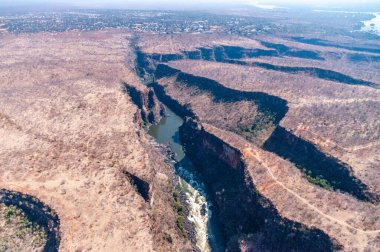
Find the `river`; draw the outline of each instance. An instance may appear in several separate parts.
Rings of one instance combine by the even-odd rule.
[[[190,212],[188,218],[195,224],[196,230],[196,234],[197,246],[202,252],[215,251],[215,252],[224,251],[223,240],[219,227],[212,213],[213,209],[213,205],[208,195],[207,190],[201,179],[199,174],[196,171],[192,163],[186,155],[183,150],[179,136],[179,127],[183,124],[183,120],[167,107],[165,107],[166,115],[159,123],[150,127],[148,133],[155,138],[158,143],[170,145],[171,149],[175,154],[175,158],[177,162],[175,166],[176,172],[180,179],[180,189],[186,194]]]

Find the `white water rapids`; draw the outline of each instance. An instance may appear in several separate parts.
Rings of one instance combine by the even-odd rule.
[[[171,149],[175,154],[175,159],[177,163],[175,164],[176,172],[179,177],[180,190],[185,193],[189,211],[188,219],[194,223],[196,231],[196,246],[203,252],[216,251],[220,251],[221,242],[220,233],[216,224],[211,219],[211,203],[206,200],[206,187],[202,182],[191,161],[186,157],[179,139],[179,128],[182,124],[183,120],[168,108],[166,108],[167,115],[161,120],[159,124],[151,126],[148,133],[155,138],[158,143],[165,144],[169,144]]]
[[[196,232],[196,239],[197,243],[196,244],[199,249],[203,252],[210,252],[210,247],[208,241],[208,229],[207,225],[208,221],[208,211],[206,210],[204,215],[201,214],[203,205],[206,205],[207,210],[207,202],[204,196],[203,196],[193,187],[182,179],[180,179],[180,183],[182,188],[185,192],[187,197],[187,202],[189,206],[189,214],[188,219],[195,224]]]

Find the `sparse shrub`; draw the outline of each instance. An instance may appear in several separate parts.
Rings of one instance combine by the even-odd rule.
[[[306,173],[303,173],[303,177],[309,181],[311,183],[319,186],[323,188],[328,190],[332,190],[334,189],[333,187],[327,180],[320,176],[314,177]]]
[[[175,202],[174,205],[176,212],[181,215],[183,214],[184,209],[183,205],[179,202]]]
[[[10,207],[6,207],[5,212],[5,218],[7,223],[11,222],[12,217],[17,215],[17,209],[13,206],[8,206]]]
[[[179,230],[181,235],[184,237],[186,237],[186,233],[184,225],[185,217],[185,211],[184,213],[185,208],[181,202],[180,199],[180,195],[177,189],[173,188],[172,194],[173,196],[174,204],[173,202],[173,207],[176,212],[178,215],[177,219],[176,224]]]
[[[186,233],[184,225],[184,216],[180,216],[182,215],[178,216],[176,223],[178,228],[180,232],[183,237],[186,237]]]
[[[35,248],[39,248],[43,247],[46,243],[47,239],[47,235],[44,229],[39,225],[31,221],[22,210],[15,206],[7,206],[3,204],[0,204],[0,219],[3,218],[6,222],[6,230],[8,230],[7,238],[4,241],[4,236],[0,235],[0,240],[5,243],[0,245],[0,251],[7,251],[11,248],[15,248],[17,252],[17,249],[20,244],[17,243],[21,240],[30,239],[28,243]],[[13,227],[15,230],[11,231]]]
[[[164,236],[164,240],[167,241],[167,242],[172,244],[173,242],[173,240],[170,234],[165,233]]]

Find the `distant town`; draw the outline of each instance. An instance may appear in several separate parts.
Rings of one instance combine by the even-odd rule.
[[[5,29],[10,32],[19,33],[54,32],[60,32],[72,30],[81,30],[86,31],[101,30],[107,28],[120,28],[129,29],[135,32],[159,34],[188,33],[200,33],[225,32],[230,34],[247,35],[261,33],[265,33],[277,27],[263,19],[229,15],[216,15],[208,13],[161,11],[142,11],[120,10],[66,10],[68,11],[50,12],[39,12],[0,17],[0,29]]]
[[[250,37],[256,35],[271,35],[313,33],[317,35],[331,33],[350,37],[354,36],[367,38],[376,36],[376,33],[366,30],[363,20],[371,20],[374,16],[368,13],[354,14],[345,13],[315,12],[311,11],[305,12],[299,12],[292,10],[277,13],[276,17],[271,17],[267,10],[256,9],[244,12],[238,10],[220,13],[204,11],[154,11],[130,10],[85,9],[70,9],[57,11],[32,11],[21,13],[15,13],[2,11],[0,15],[0,33],[5,31],[16,33],[59,32],[79,30],[84,31],[96,31],[108,28],[125,29],[135,33],[165,34],[188,33],[222,33]],[[307,20],[308,22],[293,21],[301,19]],[[311,23],[318,23],[318,26],[310,26]]]

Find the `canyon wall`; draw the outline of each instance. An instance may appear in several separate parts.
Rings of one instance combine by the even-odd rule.
[[[206,131],[198,121],[188,117],[186,121],[180,129],[180,135],[185,147],[186,152],[202,175],[204,182],[213,194],[213,200],[217,207],[215,213],[222,227],[227,245],[227,251],[240,250],[239,244],[243,241],[249,244],[246,251],[254,250],[267,251],[332,251],[339,248],[338,244],[330,239],[328,235],[316,228],[310,228],[302,224],[292,221],[281,216],[271,202],[260,194],[247,172],[241,152],[211,133]]]
[[[164,113],[164,108],[157,98],[152,88],[144,89],[139,89],[132,85],[125,83],[124,86],[126,91],[129,95],[134,104],[139,108],[141,114],[141,118],[144,123],[150,124],[154,124],[159,122]]]

